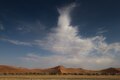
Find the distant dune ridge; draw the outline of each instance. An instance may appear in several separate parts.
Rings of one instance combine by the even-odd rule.
[[[87,70],[80,68],[67,68],[63,66],[59,65],[61,66],[52,67],[54,68],[40,69],[30,69],[26,68],[16,67],[5,65],[0,65],[0,75],[45,75],[49,74],[53,75],[57,74],[64,75],[120,75],[120,68],[110,68],[99,70]]]

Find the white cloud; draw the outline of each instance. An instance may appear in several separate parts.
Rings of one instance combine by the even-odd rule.
[[[60,64],[65,65],[71,67],[80,67],[80,66],[84,68],[94,69],[106,67],[112,67],[110,66],[117,67],[119,66],[115,66],[119,64],[120,67],[120,58],[119,60],[120,54],[119,56],[120,50],[120,43],[113,43],[109,44],[105,42],[105,37],[101,36],[97,36],[89,38],[82,38],[81,35],[78,35],[78,30],[76,26],[72,26],[70,23],[71,21],[70,17],[70,13],[72,10],[76,5],[77,4],[71,4],[71,5],[58,9],[58,11],[60,15],[58,19],[58,24],[56,29],[54,29],[54,31],[48,34],[48,36],[42,40],[35,40],[36,44],[45,49],[53,52],[54,54],[55,55],[45,56],[41,56],[33,54],[29,54],[23,58],[29,62],[35,61],[38,65],[39,64],[39,62],[41,67],[45,67],[47,63],[47,67],[52,65],[56,66],[54,65]]]
[[[32,43],[19,41],[18,40],[14,40],[2,38],[0,40],[4,41],[17,45],[21,45],[28,46],[32,46]]]
[[[29,65],[33,65],[31,66],[26,66],[29,67],[33,67],[31,68],[38,66],[36,67],[42,68],[46,68],[55,66],[59,65],[63,65],[67,67],[76,67],[88,69],[101,69],[107,67],[112,67],[110,66],[115,67],[116,67],[116,64],[118,68],[118,64],[120,66],[118,63],[116,63],[117,60],[114,59],[114,57],[110,56],[94,57],[96,56],[89,57],[85,56],[80,56],[82,55],[78,56],[62,55],[55,55],[45,56],[41,56],[37,54],[33,53],[30,53],[25,56],[20,59],[25,63]],[[118,61],[119,62],[119,59]]]

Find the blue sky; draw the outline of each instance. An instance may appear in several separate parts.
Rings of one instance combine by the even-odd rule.
[[[119,6],[120,1],[118,0],[82,0],[63,0],[58,1],[54,0],[48,1],[50,0],[18,0],[20,1],[12,0],[13,1],[5,0],[1,0],[0,3],[0,64],[10,65],[17,66],[33,68],[39,67],[43,68],[48,67],[52,67],[58,65],[63,65],[67,67],[80,67],[90,69],[100,69],[110,67],[120,67],[120,35],[119,37],[120,31],[119,32],[120,26],[120,22],[119,24],[120,18],[120,4]]]

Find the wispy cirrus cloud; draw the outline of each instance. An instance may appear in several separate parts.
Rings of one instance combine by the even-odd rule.
[[[99,35],[101,35],[109,31],[107,30],[105,30],[104,27],[100,27],[102,28],[98,28],[98,30],[96,34]]]
[[[113,66],[111,67],[115,67],[120,66],[120,58],[119,60],[120,54],[120,42],[113,43],[109,44],[105,41],[106,37],[102,36],[96,36],[89,38],[82,38],[81,35],[78,34],[78,31],[77,26],[73,26],[69,23],[71,22],[70,13],[76,6],[76,4],[74,3],[68,6],[58,9],[58,11],[60,15],[58,19],[58,23],[56,28],[50,33],[49,33],[47,37],[46,37],[42,40],[35,40],[36,45],[40,46],[41,47],[46,50],[48,50],[54,53],[54,55],[46,56],[40,56],[33,53],[32,55],[30,54],[26,55],[23,59],[27,60],[29,62],[35,61],[36,65],[37,64],[41,63],[43,65],[39,67],[45,67],[44,63],[49,65],[46,66],[56,65],[59,64],[71,67],[80,67],[80,66],[84,68],[93,69],[103,68]],[[102,33],[104,32],[99,32]]]
[[[27,33],[32,33],[30,32],[39,34],[40,32],[44,32],[46,28],[46,26],[41,23],[42,22],[38,20],[33,22],[32,23],[28,22],[23,21],[25,22],[22,21],[18,21],[19,24],[16,28],[16,30],[20,33],[24,34]]]
[[[3,38],[0,38],[0,40],[11,43],[15,45],[21,45],[28,46],[32,46],[32,43],[26,42],[15,40]]]

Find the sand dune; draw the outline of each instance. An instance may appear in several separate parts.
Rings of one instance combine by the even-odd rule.
[[[120,68],[109,68],[101,70],[87,70],[80,68],[67,68],[63,66],[57,66],[52,68],[42,69],[30,69],[26,68],[16,67],[4,65],[0,65],[0,73],[39,73],[54,74],[93,74],[100,73],[98,74],[104,73],[109,74],[113,73],[111,74],[115,73],[113,74],[120,74]]]

